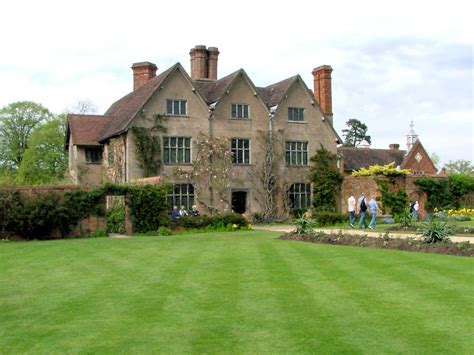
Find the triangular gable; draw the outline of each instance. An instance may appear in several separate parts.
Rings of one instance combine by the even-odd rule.
[[[101,136],[100,141],[104,141],[107,139],[125,132],[129,129],[130,125],[142,109],[166,81],[178,70],[193,89],[195,87],[194,83],[180,63],[177,63],[157,76],[151,79],[142,86],[125,96],[116,102],[107,110],[106,115],[114,116],[114,119],[110,121],[103,135]],[[206,105],[205,100],[199,90],[195,90],[203,105]]]
[[[428,174],[434,174],[438,171],[436,167],[429,156],[424,147],[421,143],[419,139],[413,144],[413,146],[405,157],[401,165],[401,169],[410,169],[414,170],[413,167],[419,165],[423,164],[423,168],[419,168],[424,171]],[[420,154],[420,161],[417,160],[417,154]]]

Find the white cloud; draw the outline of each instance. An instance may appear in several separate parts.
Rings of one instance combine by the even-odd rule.
[[[18,1],[3,4],[0,25],[3,52],[0,58],[0,106],[19,100],[34,100],[57,112],[84,98],[91,99],[103,113],[111,103],[128,92],[132,86],[130,64],[145,60],[154,61],[162,71],[179,60],[185,68],[189,67],[188,50],[196,44],[216,46],[220,49],[219,75],[226,75],[243,66],[257,86],[267,85],[299,73],[312,89],[311,68],[329,63],[333,68],[333,105],[336,129],[340,132],[348,118],[358,118],[367,124],[375,146],[382,148],[395,141],[403,144],[410,120],[414,120],[418,134],[427,149],[438,153],[443,161],[472,158],[473,78],[473,26],[468,1],[453,0],[449,3],[425,1],[300,1],[256,1],[242,0],[230,11],[223,1],[188,1],[160,2],[145,0],[138,3],[127,1]]]

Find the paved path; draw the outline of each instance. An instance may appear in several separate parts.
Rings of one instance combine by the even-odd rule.
[[[320,230],[327,234],[332,233],[339,233],[340,230],[343,234],[360,235],[366,235],[370,237],[379,237],[384,235],[384,232],[375,232],[367,230],[363,230],[355,229],[351,230],[347,229],[341,229],[315,228],[316,230]],[[278,231],[287,233],[295,230],[295,226],[289,225],[263,226],[254,225],[252,229],[259,230]],[[393,233],[389,232],[389,236],[393,238],[414,238],[419,239],[422,238],[418,235],[413,234]],[[468,241],[474,244],[474,237],[458,236],[451,236],[450,239],[453,242],[461,242]]]

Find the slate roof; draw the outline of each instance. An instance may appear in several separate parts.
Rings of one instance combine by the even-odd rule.
[[[401,166],[405,156],[406,150],[379,149],[363,148],[342,147],[338,147],[338,153],[342,155],[344,160],[344,170],[347,171],[359,170],[361,168],[367,168],[371,165],[377,164],[380,165],[385,165],[395,161],[395,166]]]
[[[102,135],[107,125],[115,117],[100,115],[88,115],[68,114],[68,122],[66,138],[66,146],[69,142],[69,136],[72,135],[72,140],[75,145],[99,145],[99,139]]]

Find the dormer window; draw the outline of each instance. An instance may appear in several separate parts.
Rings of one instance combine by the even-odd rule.
[[[304,108],[300,108],[290,107],[288,109],[288,121],[293,122],[304,122]]]
[[[187,114],[187,102],[186,100],[182,100],[168,99],[167,102],[167,115],[174,116],[186,116]]]
[[[249,118],[249,105],[247,104],[232,104],[231,107],[231,117],[234,118],[245,118],[243,119]]]

